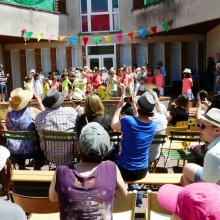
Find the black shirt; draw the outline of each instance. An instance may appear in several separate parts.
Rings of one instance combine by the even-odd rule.
[[[175,126],[178,121],[187,121],[189,116],[189,110],[180,108],[181,107],[178,107],[174,108],[172,111],[171,109],[170,115],[173,116],[173,117],[170,123],[173,126]]]
[[[212,67],[216,64],[214,62],[210,62],[207,67],[207,75],[209,76],[213,76],[214,74],[214,73],[210,71],[214,68]]]

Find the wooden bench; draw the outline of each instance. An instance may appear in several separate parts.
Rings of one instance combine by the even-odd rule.
[[[51,182],[54,174],[54,171],[42,171],[22,170],[13,170],[11,180],[14,182],[22,181],[23,182]],[[178,184],[180,183],[180,179],[182,175],[181,173],[175,174],[160,173],[156,173],[154,174],[147,174],[143,179],[136,181],[126,181],[126,183],[133,184],[133,183],[138,184],[156,184],[160,185],[167,184]]]

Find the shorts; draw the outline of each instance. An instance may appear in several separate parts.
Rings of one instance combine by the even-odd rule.
[[[5,93],[5,90],[6,86],[5,85],[1,85],[0,83],[0,94]]]
[[[202,176],[203,171],[203,167],[199,167],[196,172],[195,174],[194,181],[195,182],[199,182]]]

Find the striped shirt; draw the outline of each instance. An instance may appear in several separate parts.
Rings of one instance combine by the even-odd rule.
[[[6,78],[5,75],[3,71],[0,71],[0,78]],[[0,85],[5,85],[5,81],[0,81]]]
[[[58,107],[55,109],[48,109],[38,114],[35,119],[35,126],[38,133],[40,137],[40,146],[48,160],[58,166],[61,165],[70,165],[72,162],[74,158],[73,155],[73,149],[72,142],[49,142],[48,140],[45,147],[45,144],[43,140],[42,141],[42,136],[41,131],[46,131],[69,132],[75,132],[76,124],[78,113],[71,107]],[[76,143],[75,141],[74,148],[74,153],[76,153],[74,156],[78,157],[76,147]]]

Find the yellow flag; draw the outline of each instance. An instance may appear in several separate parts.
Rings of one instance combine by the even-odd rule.
[[[105,39],[109,47],[109,45],[111,40],[111,36],[105,36]]]
[[[39,41],[43,38],[43,34],[38,34],[38,41]]]
[[[60,42],[66,37],[64,36],[59,36]]]

